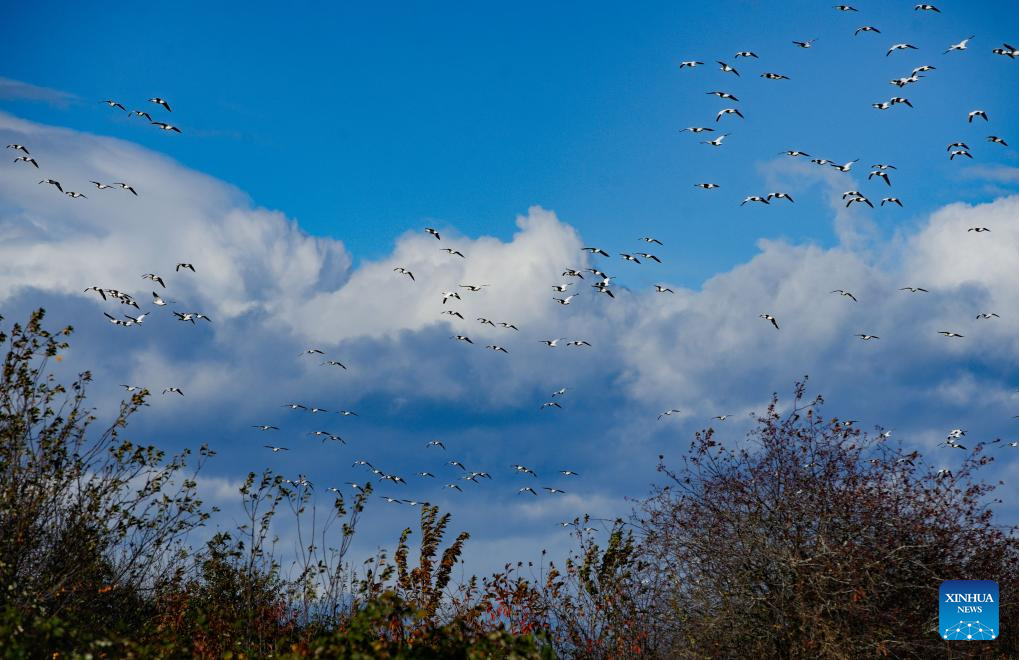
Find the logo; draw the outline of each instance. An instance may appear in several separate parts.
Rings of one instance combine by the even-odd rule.
[[[999,590],[996,582],[988,580],[947,580],[942,583],[939,590],[939,633],[943,639],[971,641],[978,640],[995,640],[999,635]]]

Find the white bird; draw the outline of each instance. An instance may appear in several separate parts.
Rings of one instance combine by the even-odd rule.
[[[651,244],[664,245],[661,241],[653,237],[646,236],[639,239]]]
[[[591,347],[592,345],[586,340],[572,340],[566,343],[567,346],[585,347]]]
[[[976,316],[976,319],[981,319],[1000,318],[1000,316],[996,313],[981,313]]]
[[[959,51],[966,50],[967,48],[968,41],[975,37],[972,35],[956,44],[951,45],[944,53],[946,54],[950,52],[958,50]]]
[[[887,173],[881,170],[872,170],[868,176],[868,180],[875,176],[880,178],[885,181],[886,185],[891,186],[890,179]]]
[[[859,161],[859,159],[855,159],[842,165],[839,165],[832,163],[831,166],[841,172],[850,172],[851,168],[854,163]]]
[[[442,304],[445,304],[447,300],[452,299],[462,300],[459,293],[451,291],[445,291],[441,293],[443,297]]]
[[[406,275],[413,281],[415,281],[415,278],[412,272],[402,267],[398,267],[393,269],[393,271],[402,274]]]
[[[939,9],[933,5],[929,4],[918,4],[914,6],[914,10],[919,11],[929,11],[931,12],[940,13]]]
[[[780,192],[772,192],[767,195],[767,200],[776,199],[784,199],[794,204],[794,199],[788,193]]]
[[[657,293],[674,293],[674,292],[671,288],[665,287],[661,285],[655,284],[655,289]]]
[[[950,160],[954,160],[955,157],[967,157],[971,159],[973,158],[971,154],[968,151],[961,149],[957,150],[950,151]]]
[[[754,195],[746,197],[739,205],[742,206],[749,202],[756,202],[765,204],[769,204],[768,198],[763,197]]]
[[[1008,146],[1007,142],[1002,138],[997,136],[992,135],[985,138],[990,142],[999,144],[1006,147]]]
[[[171,131],[181,133],[182,131],[177,127],[167,123],[161,122],[152,121],[150,123],[165,131]]]
[[[455,335],[451,338],[457,339],[455,340],[462,341],[468,343],[473,344],[472,340],[468,337],[464,335]]]
[[[71,191],[66,191],[64,194],[69,197],[74,198],[87,198],[87,196],[79,192]]]
[[[585,247],[581,249],[591,254],[597,254],[607,257],[611,256],[607,252],[600,248],[596,247]]]
[[[737,70],[726,63],[721,61],[716,61],[720,66],[720,70],[723,72],[727,72],[732,73],[738,76],[740,75]]]
[[[253,425],[252,428],[255,428],[261,431],[279,430],[277,426],[270,425],[264,424],[266,425]]]
[[[46,179],[39,182],[39,184],[47,184],[52,185],[58,189],[62,193],[64,192],[61,186],[60,182],[53,179]]]
[[[159,275],[152,273],[147,273],[142,275],[142,279],[148,279],[154,282],[158,282],[163,288],[166,288],[165,284],[163,280]]]
[[[657,419],[660,421],[662,417],[668,416],[672,416],[670,415],[675,414],[682,412],[678,409],[671,409],[664,411],[658,415]]]
[[[194,266],[190,263],[177,263],[175,267],[175,272],[179,272],[182,268],[190,270],[193,272],[196,272]]]
[[[106,99],[108,100],[100,101],[106,104],[112,108],[119,108],[124,111],[128,112],[124,106],[120,103],[116,101],[111,99]]]
[[[915,49],[919,49],[917,47],[907,43],[899,43],[891,46],[886,53],[886,57],[896,50]]]
[[[567,305],[571,304],[571,300],[575,297],[581,295],[579,293],[561,298],[557,298],[555,297],[552,299],[562,305]]]
[[[540,342],[546,344],[547,347],[553,348],[557,346],[559,341],[562,341],[563,338],[558,338],[554,339],[540,340]]]
[[[847,208],[854,203],[864,203],[873,208],[873,204],[869,199],[861,195],[852,198],[847,202],[846,207]]]
[[[796,45],[801,48],[807,49],[812,47],[813,43],[819,39],[816,38],[808,40],[802,41],[791,41]]]
[[[750,57],[754,58],[759,59],[758,55],[750,51],[740,51],[733,56],[736,58],[745,57],[743,58]]]
[[[503,347],[496,345],[486,345],[486,348],[490,349],[494,351],[499,352],[508,353],[508,350],[507,350]]]
[[[452,248],[444,248],[441,250],[446,252],[452,256],[458,256],[465,259],[465,255],[461,252]]]
[[[38,163],[33,157],[29,156],[20,156],[15,158],[13,162],[25,162],[34,165],[38,170],[39,166]]]
[[[875,27],[871,26],[862,26],[856,29],[854,36],[858,35],[861,32],[873,32],[879,34],[881,33],[880,30]]]
[[[708,127],[688,127],[680,130],[679,132],[684,132],[688,131],[694,133],[708,132],[712,132],[716,129]]]
[[[714,95],[720,98],[732,100],[737,102],[740,100],[730,93],[722,91],[711,91],[705,93],[709,95]]]
[[[968,122],[972,124],[974,117],[982,117],[985,121],[989,121],[987,114],[984,110],[979,109],[968,112]]]
[[[320,366],[336,366],[340,367],[345,370],[348,368],[340,362],[336,360],[329,360],[320,364]]]
[[[634,256],[627,253],[620,253],[621,258],[627,261],[633,262],[639,264],[642,262]]]
[[[765,72],[760,75],[760,77],[771,80],[788,80],[791,79],[787,76],[780,74],[773,73],[769,72]]]
[[[698,61],[682,61],[679,65],[679,69],[686,68],[693,68],[704,64],[704,62]]]
[[[113,189],[115,186],[103,183],[96,181],[89,181],[96,186],[96,188],[100,190],[107,189]]]
[[[562,407],[559,403],[552,401],[554,402],[546,402],[542,404],[541,409],[555,407],[561,409],[562,409]]]
[[[743,119],[746,119],[739,110],[735,108],[725,108],[717,113],[716,118],[716,122],[720,120],[722,116],[734,114],[738,116]]]
[[[705,189],[710,189],[719,188],[721,185],[714,183],[697,183],[693,186]]]
[[[776,318],[769,314],[760,314],[759,317],[770,322],[777,330],[780,329]]]
[[[441,237],[438,231],[433,228],[429,227],[425,227],[425,231],[436,238],[437,240],[441,240]]]
[[[880,205],[883,206],[887,203],[891,204],[893,203],[899,205],[901,208],[903,205],[900,199],[896,197],[889,197],[881,199]]]
[[[148,99],[149,102],[160,105],[165,108],[168,112],[172,112],[172,111],[167,101],[159,97],[155,97]]]
[[[717,147],[717,146],[721,146],[723,141],[730,134],[726,133],[727,134],[722,134],[716,138],[712,140],[705,141],[701,141],[701,143]]]
[[[29,151],[24,145],[18,144],[10,144],[6,145],[6,149],[12,149],[18,151],[22,151],[25,155],[30,155]]]
[[[854,335],[862,340],[866,341],[875,339],[879,339],[879,337],[875,335],[865,334],[866,333],[862,333]]]
[[[939,331],[939,333],[947,337],[954,338],[962,338],[965,336],[951,331]]]
[[[184,397],[184,394],[180,388],[176,387],[166,387],[162,392],[162,394],[171,393],[176,393]]]

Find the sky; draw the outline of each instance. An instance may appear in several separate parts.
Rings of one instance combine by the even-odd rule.
[[[363,458],[412,481],[395,493],[439,503],[474,535],[467,555],[480,571],[569,541],[555,523],[581,513],[618,516],[654,482],[656,455],[678,456],[690,435],[717,414],[732,414],[725,431],[737,442],[773,392],[788,394],[805,373],[836,415],[883,427],[949,466],[953,458],[940,443],[948,429],[963,427],[978,438],[1016,440],[1019,267],[1018,62],[990,50],[1019,40],[1019,9],[1011,2],[939,2],[940,13],[913,11],[913,3],[859,1],[851,13],[817,2],[643,3],[517,3],[512,6],[307,3],[296,9],[268,3],[118,7],[116,12],[25,4],[12,9],[12,32],[0,45],[0,141],[26,144],[41,167],[12,162],[0,169],[0,314],[11,320],[40,305],[79,330],[63,370],[93,369],[97,401],[115,403],[120,382],[185,390],[179,401],[158,394],[137,422],[138,434],[173,448],[209,441],[221,454],[206,470],[224,500],[246,472],[265,466],[335,487],[370,476],[350,464]],[[139,328],[112,327],[101,314],[124,311],[81,291],[91,285],[127,290],[149,311],[151,271],[165,276],[170,309],[207,312],[213,323],[181,324],[160,308]],[[593,265],[617,277],[613,301],[576,279],[571,306],[551,300],[562,270]],[[393,542],[417,511],[381,502],[359,550]],[[440,487],[458,477],[449,459],[492,473],[493,481],[457,493]],[[182,134],[164,132],[101,103],[107,97],[181,127]],[[565,488],[564,496],[516,496],[529,477],[512,473],[513,462],[536,469],[535,484]],[[847,174],[779,154],[791,148],[840,163],[860,159]],[[841,194],[900,197],[904,206],[844,207]],[[300,417],[280,405],[293,400],[359,415]],[[297,353],[313,345],[349,367],[331,369]],[[321,426],[348,439],[345,446],[322,445],[304,434]],[[796,200],[739,206],[746,196],[786,191]],[[465,283],[490,285],[445,305],[440,294]],[[936,67],[902,91],[888,83],[923,65]],[[75,201],[36,181],[51,177],[89,196]],[[891,186],[866,177],[872,163],[892,163]],[[92,180],[131,182],[140,194],[94,189]],[[545,348],[541,338],[586,338],[593,346]],[[994,465],[1002,478],[1019,470],[1016,450]],[[623,263],[617,253],[646,251],[663,262]],[[973,157],[949,159],[946,144],[967,142]],[[520,332],[480,325],[476,317],[513,322]],[[907,97],[914,107],[871,108],[894,96]],[[562,409],[538,409],[563,386]],[[437,473],[436,484],[411,480],[418,469]],[[275,436],[251,430],[253,423],[281,426]],[[725,107],[738,107],[746,119],[714,116]],[[195,262],[197,273],[174,272],[176,261]],[[145,101],[155,95],[170,101],[172,113]],[[587,256],[584,246],[602,246],[612,257]],[[741,76],[720,72],[716,59],[735,65]],[[691,125],[717,128],[715,134],[680,132]],[[269,454],[265,442],[292,447],[289,453]],[[942,52],[972,34],[967,51]],[[859,303],[828,293],[835,288],[851,290]],[[967,122],[967,112],[980,108],[990,119]],[[468,255],[462,260],[438,251],[448,245]],[[699,142],[729,132],[720,148]],[[930,294],[901,293],[901,286],[924,286]],[[416,273],[413,282],[391,270],[400,265]],[[710,91],[729,91],[739,101],[718,100]],[[919,47],[885,55],[895,42]],[[439,315],[455,305],[466,320]],[[781,331],[757,316],[776,315]],[[864,24],[882,31],[853,35]],[[447,451],[424,447],[441,438]],[[809,50],[791,43],[816,38]]]

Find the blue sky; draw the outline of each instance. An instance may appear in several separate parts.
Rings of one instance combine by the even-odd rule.
[[[764,186],[756,166],[787,147],[845,161],[868,154],[918,174],[895,183],[908,208],[881,216],[881,226],[898,225],[956,198],[958,164],[941,158],[944,142],[982,139],[985,130],[958,122],[974,104],[991,109],[997,123],[1006,119],[1016,100],[1016,86],[986,82],[1014,79],[1014,63],[988,53],[1019,26],[1014,4],[981,2],[979,13],[963,3],[944,3],[943,15],[914,12],[910,3],[857,3],[860,13],[836,13],[828,3],[658,3],[636,8],[586,3],[523,3],[498,8],[467,3],[415,8],[387,3],[371,7],[326,2],[286,11],[274,3],[250,3],[241,11],[227,5],[182,2],[170,13],[155,5],[133,4],[102,13],[83,6],[22,5],[13,22],[25,27],[0,44],[7,77],[78,94],[82,103],[60,109],[9,104],[37,119],[137,141],[240,187],[259,204],[285,210],[309,231],[341,238],[358,259],[382,256],[398,234],[427,220],[503,237],[509,236],[505,218],[536,202],[582,224],[589,241],[619,243],[648,228],[683,245],[683,257],[661,270],[688,286],[751,255],[761,234],[832,243],[831,228],[816,221],[822,207],[808,194],[762,227],[758,217],[739,213],[736,202]],[[175,141],[117,116],[92,100],[157,96],[174,99],[176,120],[191,130]],[[678,128],[709,123],[725,103],[703,92],[718,87],[739,96],[748,121],[731,121],[729,145],[715,153]],[[896,91],[886,82],[928,62],[939,67],[934,77],[907,90],[918,111],[901,106],[880,114],[869,107]],[[976,35],[971,52],[942,57],[943,48],[970,34]],[[687,184],[705,178],[725,183],[718,195],[705,194]],[[916,42],[922,50],[884,56],[886,47],[897,42]],[[742,66],[741,79],[717,72],[716,58]],[[767,69],[787,74],[793,81],[766,81],[756,76]],[[1014,162],[1014,154],[980,148],[993,161]],[[760,61],[733,60],[736,51],[749,49],[763,56]],[[677,71],[683,59],[703,59],[705,68]],[[799,50],[789,40],[816,37],[815,49]],[[851,34],[864,23],[880,27],[882,34]]]
[[[911,2],[861,2],[858,13],[838,13],[826,2],[664,3],[633,8],[606,3],[449,4],[433,6],[247,3],[241,10],[213,3],[129,4],[111,10],[22,4],[12,10],[11,33],[0,45],[0,131],[7,142],[36,134],[44,156],[71,169],[92,165],[126,179],[136,172],[146,188],[139,200],[90,199],[91,206],[60,206],[13,166],[0,178],[0,228],[21,259],[0,268],[0,299],[7,317],[43,303],[80,327],[82,354],[103,363],[99,387],[112,397],[120,380],[180,364],[180,378],[206,394],[201,402],[155,401],[145,430],[174,445],[187,443],[164,428],[174,418],[189,437],[216,435],[231,467],[212,468],[225,480],[268,463],[292,472],[310,464],[339,481],[358,480],[348,460],[374,451],[393,471],[413,471],[422,442],[441,436],[482,469],[529,461],[542,473],[569,466],[593,476],[579,490],[605,509],[626,510],[622,495],[640,495],[653,478],[654,457],[717,413],[746,413],[808,371],[839,414],[914,432],[917,445],[934,445],[943,429],[968,423],[991,437],[1012,433],[1009,393],[1019,387],[1010,310],[1019,290],[1000,277],[1014,262],[1005,231],[994,227],[994,257],[945,227],[1014,215],[1019,143],[1019,62],[989,53],[1003,42],[1019,43],[1019,9],[1011,2],[940,2],[941,14],[914,12]],[[183,335],[178,325],[155,323],[127,339],[110,333],[94,302],[79,295],[84,286],[168,266],[141,260],[154,241],[183,248],[208,239],[202,287],[176,277],[188,297],[216,315],[214,327]],[[530,323],[513,341],[512,368],[448,342],[454,327],[435,320],[442,305],[421,309],[389,278],[391,266],[411,263],[437,278],[424,298],[469,276],[535,281],[535,302],[498,295],[502,280],[464,306]],[[249,451],[266,440],[245,430],[253,423],[282,423],[299,435],[307,424],[284,419],[277,403],[293,398],[329,408],[352,407],[363,417],[329,422],[363,443],[332,460],[323,448],[269,457]],[[660,237],[662,265],[605,262],[633,299],[612,307],[586,292],[569,308],[549,305],[560,268],[585,264],[576,246],[596,244],[614,253],[647,249],[638,236]],[[519,480],[504,475],[501,491],[457,506],[484,544],[516,537],[524,547],[547,541],[530,524],[561,512],[517,511],[507,532],[486,518]],[[1003,314],[990,336],[955,345],[893,337],[901,328],[948,322],[969,328],[982,310]],[[451,272],[420,228],[429,225],[503,267]],[[107,97],[156,113],[146,97],[167,97],[183,135],[164,134],[98,103]],[[332,380],[289,359],[309,342],[322,344],[353,361],[351,372]],[[824,295],[847,281],[878,299],[859,321]],[[537,340],[563,332],[598,338],[591,355],[543,352]],[[44,243],[81,266],[34,276],[29,248]],[[840,175],[776,155],[791,147],[840,162],[861,158],[851,174]],[[843,211],[838,194],[853,187],[876,200],[895,194],[906,206]],[[536,406],[561,385],[576,389],[575,409],[538,416]],[[701,125],[733,133],[717,150],[678,129]],[[755,316],[785,307],[788,334],[773,337]],[[788,190],[797,202],[739,206],[743,196]],[[887,82],[927,63],[938,68],[901,92]],[[937,283],[926,300],[893,298],[899,285]],[[653,417],[671,406],[698,411],[664,429]],[[866,177],[868,164],[893,162],[892,187]],[[945,145],[960,139],[972,146],[974,161],[948,160]],[[680,290],[674,308],[646,291],[660,281]],[[914,103],[879,112],[870,106],[897,94]],[[853,343],[855,331],[880,334],[885,347]],[[12,80],[64,93],[55,94],[13,92]],[[717,110],[735,105],[747,118],[714,120]],[[240,382],[220,382],[202,369],[214,364]],[[944,55],[942,50],[972,34],[969,51]],[[555,262],[520,265],[539,247]],[[987,109],[991,122],[965,122],[974,108]],[[149,223],[154,234],[133,236],[129,223]],[[734,93],[736,105],[705,94],[713,89]],[[718,71],[719,58],[739,68],[740,78]],[[884,54],[898,42],[914,43],[920,50]],[[1009,149],[984,141],[992,132],[1009,140]],[[860,25],[877,25],[882,34],[852,34]],[[694,189],[700,180],[722,183],[718,191]],[[700,68],[678,70],[680,60],[704,60]],[[739,50],[754,50],[760,60],[733,59]],[[765,70],[790,76],[788,81],[763,80]],[[790,42],[818,38],[808,51]],[[801,290],[816,283],[817,302]]]

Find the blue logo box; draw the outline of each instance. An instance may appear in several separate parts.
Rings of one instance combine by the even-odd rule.
[[[942,639],[967,641],[994,640],[999,636],[999,589],[996,582],[988,580],[946,580],[941,585],[939,591],[939,633]]]

